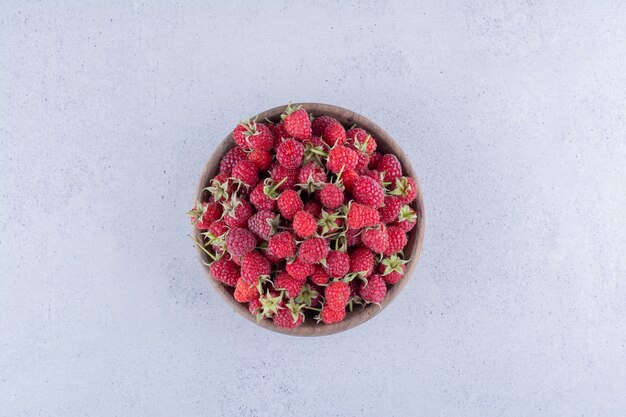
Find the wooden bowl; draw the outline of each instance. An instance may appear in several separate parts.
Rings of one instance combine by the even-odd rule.
[[[281,333],[298,336],[322,336],[346,330],[356,326],[368,320],[377,314],[396,298],[402,289],[409,281],[419,258],[424,237],[425,220],[424,215],[424,203],[418,178],[406,154],[390,135],[372,121],[352,111],[332,105],[316,103],[302,103],[308,113],[317,116],[324,114],[334,117],[347,128],[356,125],[364,129],[377,140],[377,150],[383,153],[392,153],[396,155],[402,166],[404,174],[415,179],[417,186],[417,199],[411,204],[418,214],[416,226],[408,233],[408,243],[404,251],[405,257],[410,259],[407,265],[405,276],[397,284],[389,286],[386,298],[380,305],[371,304],[363,308],[357,305],[353,312],[348,312],[346,318],[338,323],[327,325],[308,319],[300,326],[294,329],[285,329],[274,326],[271,320],[262,320],[258,325],[270,330]],[[208,198],[208,194],[203,194],[203,189],[209,186],[210,180],[219,172],[219,163],[223,155],[236,145],[230,133],[217,147],[206,164],[202,172],[195,196],[196,201]],[[209,267],[203,264],[204,269],[213,287],[232,308],[249,321],[257,324],[256,318],[248,311],[247,304],[238,303],[233,297],[233,289],[223,285],[210,276]],[[279,121],[286,105],[264,111],[257,116],[259,121],[267,119],[275,122]],[[209,262],[208,256],[198,248],[198,252],[204,262]],[[195,238],[201,242],[200,230],[194,229]]]

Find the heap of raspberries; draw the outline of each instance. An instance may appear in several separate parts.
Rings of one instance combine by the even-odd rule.
[[[348,129],[328,115],[309,115],[303,107],[289,105],[277,124],[267,121],[247,120],[237,125],[232,133],[236,145],[222,157],[218,173],[204,190],[203,197],[189,213],[196,228],[201,231],[196,243],[212,260],[209,266],[212,277],[233,290],[233,296],[239,302],[248,304],[248,309],[258,320],[271,319],[276,327],[291,328],[299,327],[307,317],[328,324],[340,322],[356,304],[382,303],[389,287],[402,279],[408,260],[404,259],[403,250],[407,244],[407,233],[415,226],[418,214],[414,208],[417,190],[415,180],[403,175],[401,166],[395,155],[378,153],[376,140],[362,128],[353,126]]]

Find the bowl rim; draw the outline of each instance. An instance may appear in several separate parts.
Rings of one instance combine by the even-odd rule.
[[[271,320],[265,319],[258,323],[248,309],[246,303],[239,303],[233,298],[231,290],[213,278],[207,265],[208,257],[202,250],[196,247],[209,282],[221,297],[241,316],[254,324],[274,332],[295,336],[324,336],[344,331],[355,327],[367,321],[379,313],[394,300],[410,280],[421,255],[425,233],[425,215],[423,195],[419,179],[408,157],[399,145],[385,130],[369,119],[353,111],[338,106],[321,103],[305,103],[299,103],[309,114],[318,115],[327,114],[337,119],[345,126],[358,125],[377,139],[378,148],[395,154],[401,163],[404,175],[412,177],[416,182],[417,196],[412,205],[418,213],[417,222],[412,231],[407,234],[409,240],[407,245],[410,249],[410,259],[406,266],[406,270],[402,279],[388,289],[387,295],[380,305],[370,304],[360,311],[359,305],[353,312],[349,312],[343,321],[328,325],[307,321],[295,329],[285,329],[274,326]],[[196,189],[194,202],[202,200],[204,189],[219,170],[219,162],[224,154],[236,145],[230,132],[214,149],[202,170]],[[273,121],[277,120],[287,104],[263,111],[255,116],[260,121],[268,119]],[[193,227],[193,237],[199,241],[201,231]]]

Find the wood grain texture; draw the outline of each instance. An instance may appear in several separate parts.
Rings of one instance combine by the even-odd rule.
[[[394,300],[410,279],[419,259],[424,239],[425,223],[424,201],[418,177],[406,154],[390,135],[377,125],[362,115],[346,109],[332,105],[316,103],[302,103],[303,107],[311,114],[318,116],[324,114],[332,116],[342,123],[347,129],[354,124],[368,131],[376,139],[379,151],[383,153],[392,153],[397,156],[402,166],[404,174],[415,179],[417,186],[417,199],[411,204],[418,214],[417,225],[408,233],[408,243],[405,249],[405,256],[410,257],[404,278],[398,283],[388,287],[387,296],[380,306],[374,305],[369,305],[364,308],[357,306],[353,312],[349,312],[343,321],[332,325],[318,324],[311,320],[307,320],[298,328],[289,330],[275,327],[271,320],[263,320],[258,325],[272,331],[297,336],[322,336],[344,331],[360,324],[375,316]],[[220,160],[225,153],[235,145],[230,133],[217,147],[206,164],[201,174],[195,197],[195,201],[208,198],[208,193],[202,190],[209,185],[210,180],[218,173]],[[247,304],[238,303],[233,297],[232,290],[226,287],[211,277],[208,266],[202,265],[213,287],[231,307],[247,320],[257,325],[256,320],[247,309]],[[278,121],[286,105],[270,109],[258,114],[258,120],[268,119],[272,121]],[[198,248],[198,253],[204,262],[209,263],[208,257]],[[200,231],[194,229],[195,238],[200,241]]]

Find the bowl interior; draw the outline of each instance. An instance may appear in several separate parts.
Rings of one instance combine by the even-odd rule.
[[[377,314],[397,296],[403,287],[407,284],[418,261],[424,237],[424,206],[422,194],[418,178],[412,166],[408,157],[400,147],[384,130],[368,119],[352,111],[337,106],[315,103],[302,103],[308,113],[317,116],[324,114],[334,117],[347,128],[356,125],[368,131],[377,140],[377,150],[382,153],[392,153],[396,155],[402,166],[404,174],[415,179],[417,186],[417,199],[410,205],[418,212],[417,224],[408,234],[408,244],[404,251],[405,258],[410,258],[405,275],[397,284],[389,286],[387,296],[380,306],[371,304],[363,308],[357,305],[353,312],[349,312],[343,321],[330,325],[318,324],[308,319],[298,328],[289,330],[275,327],[270,320],[262,320],[258,325],[270,330],[291,335],[304,336],[314,336],[325,335],[342,331],[356,326],[366,321]],[[230,133],[216,148],[204,168],[196,192],[196,200],[206,200],[210,196],[203,189],[209,185],[211,179],[217,175],[219,168],[219,163],[223,155],[235,145]],[[210,276],[209,268],[204,264],[204,268],[209,277],[209,281],[222,297],[227,302],[241,315],[250,321],[256,324],[256,320],[247,309],[247,304],[238,303],[232,296],[233,290],[224,286]],[[261,113],[257,116],[259,121],[267,119],[277,123],[286,105],[271,109]],[[209,262],[208,256],[199,249],[197,250],[205,263]],[[195,238],[200,241],[201,236],[199,230],[194,230]]]

